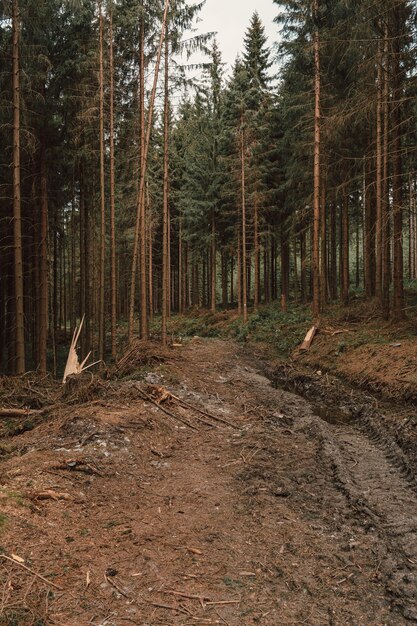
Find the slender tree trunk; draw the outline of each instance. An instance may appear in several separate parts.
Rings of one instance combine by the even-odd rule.
[[[242,269],[241,240],[240,227],[239,230],[237,244],[237,285],[238,315],[241,316],[242,312]]]
[[[117,324],[117,285],[116,262],[116,246],[115,223],[115,157],[114,134],[114,53],[113,30],[113,0],[111,0],[109,18],[109,48],[110,102],[110,165],[110,236],[111,258],[111,267],[110,271],[111,275],[111,350],[112,358],[116,360],[117,354],[116,328]]]
[[[326,305],[328,296],[327,289],[328,280],[327,271],[327,225],[326,202],[326,194],[325,177],[323,176],[321,188],[321,204],[320,227],[321,231],[320,244],[320,285],[321,311]]]
[[[254,203],[254,312],[256,313],[259,307],[260,287],[260,265],[259,242],[259,217],[258,194],[255,190]]]
[[[169,52],[168,45],[168,38],[165,38],[165,74],[164,97],[164,162],[163,185],[163,233],[162,256],[162,324],[161,332],[162,343],[165,347],[167,343],[167,322],[169,302],[169,274],[170,270],[169,255],[169,242],[168,238],[169,224],[169,188],[169,158],[168,154],[169,142],[169,87],[168,82],[169,78],[168,71]]]
[[[40,155],[40,180],[41,202],[40,225],[40,241],[39,256],[40,260],[39,267],[39,334],[38,338],[39,352],[39,361],[38,368],[40,373],[43,374],[47,372],[47,347],[48,325],[48,274],[47,251],[48,206],[47,175],[45,144],[42,140]]]
[[[312,267],[313,289],[313,296],[312,309],[313,317],[316,318],[320,315],[320,280],[319,273],[320,251],[320,156],[320,128],[321,120],[320,103],[321,89],[320,66],[320,38],[317,26],[314,35],[314,54],[315,76],[315,103],[314,126],[314,186],[313,249]],[[313,18],[317,19],[319,7],[319,0],[313,0]]]
[[[389,59],[388,28],[385,27],[384,37],[383,96],[383,166],[382,209],[382,311],[385,319],[389,319],[390,303],[390,213],[389,184],[389,116],[390,112],[389,99],[389,82],[390,78],[389,65]]]
[[[222,307],[226,310],[228,303],[228,257],[227,252],[224,248],[221,253],[222,265]]]
[[[140,226],[145,224],[145,208],[144,204],[145,198],[145,183],[147,163],[150,141],[154,108],[158,78],[163,46],[166,30],[167,19],[170,0],[165,0],[165,6],[161,29],[161,34],[157,53],[153,84],[149,106],[145,141],[143,147],[141,162],[141,169],[136,218],[133,249],[130,292],[128,326],[128,332],[129,340],[133,339],[134,312],[136,279],[136,270],[138,261],[139,237],[141,241],[141,273],[143,273],[142,279],[141,302],[141,335],[143,339],[148,339],[147,306],[146,281],[146,249],[143,248],[146,244],[146,237],[145,228]],[[141,50],[141,75],[144,82],[144,37],[142,37]]]
[[[99,359],[103,364],[105,355],[105,195],[104,148],[104,83],[103,60],[103,17],[101,4],[100,2],[99,13],[99,85],[100,97],[99,110],[100,154],[100,203],[101,211],[100,234],[100,266],[99,289]]]
[[[179,225],[178,242],[178,310],[179,314],[183,314],[184,310],[183,287],[183,235],[182,216],[181,209],[179,209],[179,216],[178,221]]]
[[[346,191],[343,198],[342,213],[342,289],[342,301],[346,307],[349,303],[349,290],[350,282],[349,259],[349,197]]]
[[[300,233],[300,247],[301,269],[301,286],[301,299],[302,303],[306,303],[307,299],[307,249],[306,232],[306,228],[304,223],[302,223]]]
[[[360,219],[358,214],[356,221],[356,262],[355,285],[357,289],[358,289],[360,285],[360,227],[359,223]]]
[[[392,73],[393,79],[393,97],[394,101],[393,110],[393,176],[392,183],[393,189],[392,193],[393,197],[393,316],[396,321],[404,318],[403,259],[403,221],[402,208],[403,200],[402,157],[401,153],[402,143],[402,102],[403,98],[402,81],[401,52],[402,46],[400,38],[403,32],[401,14],[403,8],[399,5],[395,7],[393,17],[395,25],[393,43],[393,69]]]
[[[22,237],[21,204],[20,159],[20,14],[18,0],[13,0],[12,7],[13,51],[13,223],[14,245],[14,294],[16,319],[15,324],[15,374],[20,375],[25,372],[25,344],[24,321],[24,293],[23,270]]]
[[[281,262],[281,309],[283,312],[287,312],[287,307],[289,292],[289,266],[290,258],[289,237],[287,224],[287,220],[283,219],[281,227],[281,252],[280,256]]]
[[[330,282],[331,290],[331,296],[333,300],[336,300],[338,296],[338,290],[337,286],[338,282],[337,275],[338,277],[337,266],[337,209],[336,202],[332,201],[331,205],[330,222],[331,243],[330,258],[330,270],[331,278]]]
[[[243,117],[242,115],[241,124],[241,196],[242,218],[242,247],[241,270],[241,274],[243,274],[242,287],[242,298],[243,322],[247,323],[247,290],[246,269],[247,265],[246,246],[246,196],[245,173],[245,136],[243,124]]]
[[[211,280],[211,294],[210,298],[211,306],[211,312],[216,313],[216,275],[217,271],[216,258],[216,240],[215,217],[214,210],[213,210],[211,222]]]
[[[383,106],[382,102],[383,98],[383,69],[382,64],[383,58],[381,41],[378,45],[377,70],[377,100],[376,123],[376,263],[375,294],[381,302],[382,294],[382,270],[383,248],[383,238],[382,234],[383,230],[382,199],[383,188],[382,173],[382,116]],[[365,285],[368,287],[369,277]],[[367,295],[370,295],[368,290]]]

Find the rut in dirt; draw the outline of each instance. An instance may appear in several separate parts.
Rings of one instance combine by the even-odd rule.
[[[353,515],[363,519],[363,525],[379,539],[379,569],[383,570],[388,594],[392,597],[393,603],[407,620],[417,621],[417,497],[414,449],[415,443],[414,438],[407,439],[401,431],[405,428],[392,425],[387,418],[377,412],[372,398],[359,392],[355,395],[351,389],[346,389],[340,381],[328,379],[322,382],[321,374],[315,375],[292,371],[289,378],[282,378],[282,368],[275,379],[287,387],[297,388],[311,398],[314,424],[320,443],[319,452],[325,466],[330,468],[335,484],[344,495]],[[332,395],[335,383],[338,390]]]
[[[160,397],[141,397],[136,381],[125,380],[100,390],[100,401],[66,409],[62,415],[19,436],[20,452],[3,463],[3,489],[10,494],[39,493],[49,489],[68,495],[65,499],[32,500],[29,506],[17,506],[15,498],[8,498],[6,510],[9,521],[2,535],[2,544],[63,590],[50,595],[46,581],[36,579],[7,562],[0,565],[0,579],[5,591],[4,610],[18,614],[19,626],[32,626],[31,615],[51,626],[190,626],[197,623],[242,626],[301,624],[340,626],[403,626],[413,622],[415,607],[414,586],[407,581],[415,574],[412,519],[415,495],[400,470],[389,462],[384,449],[370,440],[355,424],[326,424],[301,396],[274,388],[255,363],[232,341],[194,339],[143,375]]]

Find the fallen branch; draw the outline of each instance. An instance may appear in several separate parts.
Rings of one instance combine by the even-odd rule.
[[[58,492],[51,490],[44,490],[46,491],[39,492],[32,494],[31,498],[38,500],[47,500],[49,499],[57,501],[58,500],[72,500],[72,497],[67,493],[62,492]]]
[[[55,583],[54,583],[28,567],[22,563],[12,558],[5,555],[0,555],[0,558],[8,561],[22,568],[41,580],[47,584],[52,586],[62,591],[62,587],[61,587]]]
[[[130,596],[122,589],[109,577],[105,575],[104,577],[107,582],[116,589],[116,591],[128,599],[130,599]]]
[[[203,415],[221,423],[223,423],[235,429],[240,429],[240,427],[225,419],[214,415],[207,412],[178,397],[171,393],[172,398],[187,407]]]
[[[156,401],[140,387],[137,384],[133,386],[139,391],[143,398],[150,402],[160,410],[172,418],[184,424],[190,428],[194,430],[198,430],[197,428],[187,421],[168,410],[162,406]]]
[[[85,461],[76,459],[69,459],[61,463],[52,465],[51,469],[75,471],[83,472],[89,474],[95,474],[101,477],[105,476],[98,470],[89,463]]]
[[[167,605],[158,603],[151,602],[150,605],[155,607],[182,613],[186,615],[191,615],[190,611],[185,610],[184,608]]]
[[[35,415],[44,412],[41,410],[23,409],[9,408],[0,408],[0,418],[5,417],[28,417],[31,415]]]
[[[163,590],[163,593],[177,596],[182,597],[189,599],[194,599],[200,601],[200,602],[209,601],[210,599],[209,597],[202,595],[196,595],[188,594],[186,593],[173,590]]]

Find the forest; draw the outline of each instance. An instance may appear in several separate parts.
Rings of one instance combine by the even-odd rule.
[[[0,626],[408,626],[417,622],[417,2],[409,0],[4,0],[0,1],[0,529]],[[225,34],[240,50],[231,61]],[[214,15],[219,30],[205,28]]]
[[[0,33],[1,83],[0,243],[3,258],[0,285],[1,369],[6,374],[20,374],[29,369],[57,373],[57,353],[83,315],[82,349],[102,360],[116,359],[120,343],[138,335],[147,340],[154,315],[161,319],[157,331],[164,345],[167,341],[167,318],[194,308],[236,308],[244,321],[264,303],[276,302],[284,311],[290,302],[311,302],[314,319],[337,297],[346,305],[353,289],[378,300],[384,318],[401,319],[405,314],[404,287],[412,287],[417,277],[415,62],[415,7],[413,1],[276,2],[277,49],[269,49],[260,16],[254,11],[231,74],[226,76],[215,34],[195,35],[192,30],[203,4],[124,0],[102,4],[91,1],[36,3],[17,1],[3,4]],[[197,74],[190,69],[189,56],[198,49],[205,56]]]

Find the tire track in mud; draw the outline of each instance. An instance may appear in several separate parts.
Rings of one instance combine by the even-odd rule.
[[[331,426],[321,422],[319,426],[320,452],[324,461],[331,466],[336,486],[343,492],[349,504],[350,508],[367,520],[370,525],[369,530],[377,534],[381,543],[383,557],[380,565],[386,580],[387,590],[398,608],[407,620],[417,621],[417,498],[408,481],[387,457],[384,452],[359,430],[353,426]]]
[[[380,549],[380,571],[384,578],[385,587],[394,605],[408,622],[417,622],[417,465],[415,425],[408,420],[393,419],[394,413],[383,415],[375,406],[375,399],[346,387],[342,382],[334,378],[323,380],[321,376],[304,372],[290,371],[281,366],[271,378],[282,387],[302,397],[311,404],[313,416],[306,419],[319,439],[319,456],[322,463],[332,474],[335,486],[344,494],[348,508],[353,516],[378,537]]]

